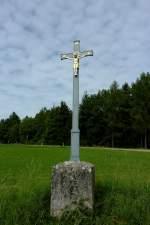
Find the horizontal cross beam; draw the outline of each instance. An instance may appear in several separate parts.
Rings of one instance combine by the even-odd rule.
[[[78,41],[74,41],[73,52],[74,53],[65,53],[61,54],[61,60],[67,59],[71,59],[78,58],[78,59],[89,56],[93,56],[93,50],[88,50],[81,52],[80,51],[80,41],[76,40]]]

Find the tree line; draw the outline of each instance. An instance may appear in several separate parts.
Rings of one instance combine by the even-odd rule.
[[[137,147],[146,148],[150,147],[150,73],[142,73],[136,81],[130,85],[125,82],[120,88],[116,81],[113,82],[109,89],[98,90],[98,93],[89,95],[88,93],[85,93],[82,99],[79,110],[80,129],[81,145],[90,146],[100,146],[123,147]],[[70,140],[71,120],[72,112],[64,101],[58,106],[54,106],[50,109],[44,108],[33,117],[26,117],[22,119],[14,112],[6,119],[2,119],[0,122],[0,143],[12,143],[35,144],[66,145],[70,145]]]

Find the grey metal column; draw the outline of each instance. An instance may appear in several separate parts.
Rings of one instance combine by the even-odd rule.
[[[89,56],[93,56],[93,51],[91,50],[80,52],[80,41],[78,40],[76,41],[74,41],[74,47],[73,45],[74,50],[73,53],[65,53],[61,54],[61,60],[66,59],[72,59],[73,61],[73,96],[72,115],[72,122],[71,139],[71,161],[80,161],[79,156],[80,136],[79,125],[79,62],[80,58],[86,57]]]
[[[79,152],[80,140],[79,135],[80,137],[79,124],[79,59],[77,58],[74,59],[73,76],[73,95],[72,112],[72,122],[71,139],[71,161],[79,161]],[[74,52],[76,51],[75,44],[77,42],[74,42]],[[79,48],[79,41],[78,43],[78,48]],[[77,55],[78,53],[80,49],[78,49],[78,50]]]
[[[71,161],[79,161],[79,138],[80,134],[79,127],[79,79],[78,75],[76,78],[74,75],[73,80],[73,105],[72,118],[72,122],[71,139]]]

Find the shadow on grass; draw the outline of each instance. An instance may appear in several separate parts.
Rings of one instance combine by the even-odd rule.
[[[82,204],[76,210],[72,211],[67,211],[64,213],[59,221],[55,221],[55,224],[64,225],[68,224],[71,225],[150,225],[150,187],[146,185],[144,186],[139,186],[135,188],[135,186],[129,185],[128,186],[119,184],[118,182],[110,183],[112,182],[107,182],[103,183],[97,183],[95,193],[95,208],[93,212],[85,208]]]
[[[122,185],[118,183],[106,182],[102,183],[97,183],[95,193],[95,208],[93,212],[87,209],[81,204],[76,210],[72,211],[66,211],[58,221],[50,217],[50,191],[49,187],[35,187],[23,192],[22,189],[13,189],[6,193],[1,194],[0,199],[0,225],[150,225],[150,187],[146,185],[137,187],[131,185],[131,186]]]

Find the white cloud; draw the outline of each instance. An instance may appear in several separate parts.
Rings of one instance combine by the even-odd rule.
[[[22,117],[26,115],[33,115],[41,108],[45,106],[50,107],[54,104],[58,104],[62,100],[67,102],[71,107],[72,97],[72,66],[70,61],[65,61],[61,62],[59,54],[64,51],[72,52],[72,41],[76,39],[81,39],[81,50],[90,49],[94,49],[94,57],[84,59],[81,63],[80,80],[80,96],[82,96],[85,90],[93,93],[100,89],[109,87],[113,80],[117,80],[121,84],[126,81],[131,82],[135,80],[142,71],[148,71],[150,67],[150,46],[149,42],[150,30],[150,22],[149,18],[150,4],[148,0],[126,0],[128,1],[103,0],[99,1],[95,0],[68,0],[64,1],[60,0],[32,0],[24,2],[23,0],[1,0],[0,15],[0,109],[0,118],[7,117],[13,110]]]

